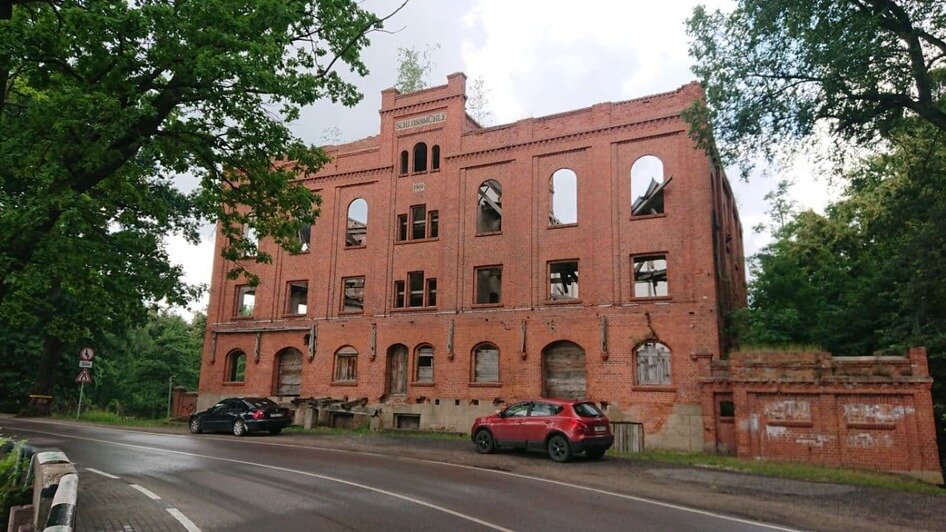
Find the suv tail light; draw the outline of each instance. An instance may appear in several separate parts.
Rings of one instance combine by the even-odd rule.
[[[578,421],[576,427],[577,431],[581,433],[589,434],[594,432],[593,426],[586,423],[582,421]]]
[[[263,418],[264,417],[264,413],[261,409],[257,409],[253,411],[251,415],[254,420],[259,420]]]

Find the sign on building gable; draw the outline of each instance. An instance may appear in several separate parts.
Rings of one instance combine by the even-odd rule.
[[[397,121],[395,123],[395,130],[403,130],[437,123],[445,121],[447,114],[442,112],[434,114],[420,117]]]

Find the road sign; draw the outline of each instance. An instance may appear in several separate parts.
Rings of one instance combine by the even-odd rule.
[[[84,347],[80,352],[80,360],[90,361],[94,359],[95,355],[94,350],[90,347]]]
[[[80,360],[79,363],[78,367],[83,368],[92,368],[93,366],[93,361],[89,360]]]
[[[85,384],[91,384],[92,380],[91,375],[88,368],[82,368],[81,372],[78,375],[75,380],[76,383]]]

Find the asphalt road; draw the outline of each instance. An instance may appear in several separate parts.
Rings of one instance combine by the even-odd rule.
[[[82,477],[95,474],[89,468],[119,477],[169,501],[200,530],[307,530],[649,530],[700,531],[787,530],[781,527],[588,487],[505,472],[373,453],[328,450],[281,443],[279,437],[259,436],[240,438],[224,435],[176,435],[13,419],[0,422],[5,436],[18,435],[37,447],[59,447],[75,462],[80,473],[80,506],[82,499]]]

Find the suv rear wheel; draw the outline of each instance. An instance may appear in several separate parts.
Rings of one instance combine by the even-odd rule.
[[[481,429],[475,433],[474,441],[478,452],[484,454],[492,454],[495,450],[495,442],[491,433],[486,429]]]
[[[548,439],[547,450],[549,455],[552,460],[561,463],[569,461],[571,458],[571,450],[569,441],[563,435],[557,434]]]

